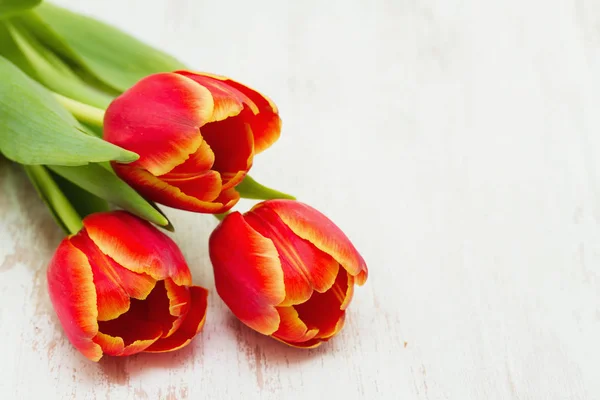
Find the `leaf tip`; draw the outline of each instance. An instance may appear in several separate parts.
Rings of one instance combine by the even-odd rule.
[[[138,160],[140,157],[137,153],[126,150],[123,149],[118,156],[113,160],[123,163],[130,163]]]

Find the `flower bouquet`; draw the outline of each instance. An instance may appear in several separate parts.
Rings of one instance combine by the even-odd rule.
[[[236,317],[252,329],[296,348],[313,348],[331,339],[342,329],[355,284],[363,285],[368,277],[366,263],[343,232],[322,213],[284,193],[260,184],[249,175],[255,156],[271,147],[279,138],[282,126],[278,109],[271,99],[246,85],[226,77],[194,71],[173,58],[108,25],[39,0],[3,0],[0,5],[0,151],[5,158],[22,165],[28,177],[66,236],[50,261],[47,272],[48,289],[54,309],[69,341],[86,357],[97,362],[103,355],[125,356],[143,352],[168,352],[184,347],[203,329],[210,293],[203,287],[194,285],[183,254],[165,231],[174,229],[159,204],[192,212],[212,214],[220,220],[208,243],[217,292]],[[259,201],[246,213],[231,210],[242,197]]]

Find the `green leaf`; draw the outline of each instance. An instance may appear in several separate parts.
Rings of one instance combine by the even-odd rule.
[[[103,138],[103,131],[102,127],[95,126],[90,124],[82,123],[82,125],[88,133],[95,136],[99,138]]]
[[[295,200],[296,198],[290,195],[267,187],[259,183],[247,174],[245,178],[238,186],[237,184],[236,189],[240,194],[241,198],[261,200],[276,199],[288,199]]]
[[[54,53],[47,48],[33,35],[29,32],[24,24],[20,22],[20,19],[15,19],[5,25],[22,55],[26,58],[29,68],[34,72],[28,74],[51,90],[67,97],[96,107],[105,108],[110,104],[114,96],[102,92],[89,85],[74,72],[72,68],[68,65]]]
[[[0,22],[0,55],[9,60],[16,66],[28,75],[35,78],[35,71],[12,37],[6,25],[6,24]]]
[[[107,201],[98,197],[74,184],[68,180],[53,172],[51,172],[51,176],[73,206],[81,218],[94,213],[109,211],[110,209]]]
[[[42,44],[44,48],[51,52],[69,66],[72,71],[84,82],[89,86],[106,95],[113,98],[121,94],[97,78],[86,66],[82,58],[70,48],[68,44],[36,13],[30,11],[18,16],[10,19],[10,22],[17,25],[25,31],[36,38],[37,41]]]
[[[113,160],[128,162],[134,161],[139,157],[135,154],[85,133],[83,129],[70,113],[59,104],[51,94],[3,57],[0,57],[0,151],[8,158],[19,163],[26,164],[81,165],[89,163]]]
[[[167,224],[165,225],[160,225],[160,227],[166,230],[171,232],[175,232],[175,229],[171,222],[163,211],[159,208],[157,204],[152,201],[147,200],[149,201],[147,202],[157,211],[167,220]]]
[[[42,0],[0,0],[0,18],[4,18],[9,17],[34,7],[40,4]]]
[[[24,168],[31,182],[42,199],[46,204],[57,223],[67,234],[73,234],[79,231],[82,226],[82,219],[65,196],[44,166],[32,165],[26,165]]]
[[[167,226],[171,224],[166,217],[128,185],[114,174],[112,171],[99,164],[87,164],[89,165],[75,167],[55,166],[48,166],[52,171],[85,190],[122,208],[149,221],[161,226]]]
[[[121,92],[126,90],[142,78],[153,73],[166,72],[186,68],[181,62],[162,52],[109,25],[89,17],[78,14],[44,2],[35,12],[47,25],[31,23],[29,26],[40,40],[62,57],[76,64],[80,64],[109,86]],[[55,34],[48,34],[47,30],[52,30]]]

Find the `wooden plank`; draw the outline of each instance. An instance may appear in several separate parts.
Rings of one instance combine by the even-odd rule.
[[[97,365],[82,358],[67,342],[50,307],[45,284],[45,266],[62,235],[16,167],[0,163],[0,374],[2,399],[230,399],[333,398],[358,399],[600,399],[597,363],[600,358],[600,231],[600,29],[600,4],[595,0],[500,1],[395,0],[279,1],[59,0],[61,4],[106,20],[169,52],[198,69],[232,76],[268,94],[279,105],[285,126],[280,142],[256,158],[252,176],[269,185],[292,193],[328,214],[350,236],[371,267],[369,282],[357,290],[343,334],[315,351],[293,350],[249,330],[233,318],[215,292],[206,241],[216,223],[211,217],[167,210],[177,230],[174,236],[192,267],[195,282],[211,289],[208,320],[204,331],[189,347],[176,353],[104,360]]]

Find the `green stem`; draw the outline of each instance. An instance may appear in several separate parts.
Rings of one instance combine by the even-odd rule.
[[[67,234],[76,234],[83,226],[81,218],[64,194],[60,189],[45,167],[40,165],[24,165],[25,170],[29,178],[41,197],[45,202],[58,223]]]
[[[219,221],[221,221],[231,212],[229,211],[226,212],[221,214],[213,214],[213,216]]]
[[[254,180],[250,175],[246,175],[244,179],[240,184],[236,186],[236,189],[240,194],[242,198],[259,200],[278,199],[288,199],[293,200],[297,199],[294,196],[272,189],[261,184]]]
[[[84,123],[101,128],[103,125],[103,121],[105,112],[103,109],[97,108],[87,104],[82,103],[57,93],[53,93],[58,102],[70,112],[74,115],[77,120]]]

